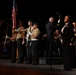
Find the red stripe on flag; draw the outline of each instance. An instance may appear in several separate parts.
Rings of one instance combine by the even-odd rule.
[[[12,28],[16,28],[16,11],[15,6],[13,6],[12,13],[12,24],[13,22]]]

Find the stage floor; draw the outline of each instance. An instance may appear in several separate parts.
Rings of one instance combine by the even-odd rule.
[[[65,71],[63,67],[63,64],[59,65],[60,64],[56,65],[35,65],[27,64],[23,63],[23,64],[14,63],[10,63],[10,60],[6,59],[2,59],[1,58],[0,63],[1,68],[2,66],[6,67],[10,67],[21,68],[26,69],[30,70],[28,69],[32,70],[41,71],[42,72],[52,74],[50,73],[54,74],[53,73],[55,74],[62,75],[76,75],[76,68],[71,70],[72,71]]]

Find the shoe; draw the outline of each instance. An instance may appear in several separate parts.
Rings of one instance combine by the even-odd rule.
[[[28,62],[24,62],[27,64],[31,64],[31,61],[26,61]]]
[[[38,63],[37,62],[33,62],[32,65],[38,65]]]
[[[9,63],[16,63],[16,61],[12,61]]]
[[[73,71],[70,69],[63,69],[66,71]]]
[[[17,62],[18,64],[22,64],[24,62]]]

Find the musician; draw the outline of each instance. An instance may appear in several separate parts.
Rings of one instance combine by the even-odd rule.
[[[32,20],[28,20],[28,28],[26,28],[26,43],[27,41],[27,44],[30,39],[30,32],[31,32],[33,28],[32,24],[33,26],[33,21]]]
[[[25,51],[25,48],[23,51],[22,45],[26,44],[25,43],[25,32],[20,31],[23,29],[24,29],[23,24],[24,23],[20,20],[19,19],[19,24],[17,25],[19,25],[18,29],[15,30],[16,33],[17,31],[17,37],[16,38],[18,51],[18,61],[19,65],[21,63],[23,63],[24,55],[23,55]]]
[[[31,44],[30,40],[31,38],[31,34],[30,34],[32,31],[33,27],[32,24],[33,26],[33,21],[32,20],[28,20],[28,28],[25,29],[26,35],[26,50],[27,48],[26,55],[27,55],[26,58],[27,61],[26,64],[31,64],[32,61],[31,56],[30,44]]]
[[[73,26],[71,22],[71,17],[68,15],[67,14],[64,18],[64,23],[65,23],[62,29],[61,30],[62,37],[63,41],[63,60],[64,66],[64,70],[70,70],[74,67],[73,63],[74,65],[73,55],[75,54],[73,52],[74,50],[72,46],[73,46],[71,39],[74,37],[73,28]]]
[[[62,38],[59,30],[57,28],[54,33],[54,50],[55,54],[54,52],[55,56],[63,57],[62,56]]]
[[[30,59],[32,64],[35,65],[39,64],[38,63],[38,48],[40,35],[40,31],[38,27],[38,23],[33,23],[33,28],[31,32],[31,37],[29,41],[30,41],[30,45],[27,47],[31,48],[28,50],[30,50],[30,54],[28,52],[28,56],[29,54],[31,58],[32,59]]]
[[[49,58],[53,57],[53,37],[54,39],[53,35],[56,27],[57,27],[54,23],[54,17],[50,17],[49,20],[48,24],[47,22],[45,29],[46,27],[46,32],[45,36],[47,36],[48,46],[49,46],[48,49],[48,56]]]
[[[11,47],[11,63],[16,63],[16,36],[17,36],[15,32],[15,30],[16,29],[12,28],[12,36],[10,36],[10,37],[6,34],[4,45],[5,45],[5,44],[10,43]],[[9,39],[9,40],[8,41],[8,39]],[[5,46],[4,46],[4,47],[5,47]]]
[[[73,27],[74,34],[73,43],[74,41],[75,49],[75,58],[76,56],[76,21],[75,21],[72,23],[74,28]]]

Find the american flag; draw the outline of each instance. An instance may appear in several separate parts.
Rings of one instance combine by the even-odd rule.
[[[13,0],[13,4],[12,15],[12,24],[13,22],[12,28],[16,28],[16,11],[15,0]]]

